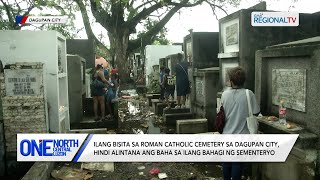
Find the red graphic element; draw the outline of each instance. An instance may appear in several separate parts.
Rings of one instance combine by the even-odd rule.
[[[28,17],[29,16],[23,16],[22,20],[21,20],[20,24],[24,24],[26,21]]]
[[[39,140],[39,143],[43,142],[41,141],[43,140]]]

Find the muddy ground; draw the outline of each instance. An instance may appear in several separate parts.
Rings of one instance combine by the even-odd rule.
[[[114,172],[98,171],[80,171],[81,163],[57,163],[55,168],[52,174],[57,178],[50,178],[53,179],[87,179],[100,180],[104,179],[117,180],[137,180],[152,179],[154,180],[159,179],[157,175],[152,175],[148,172],[153,168],[159,168],[161,173],[166,173],[167,177],[166,179],[180,180],[195,179],[213,179],[217,180],[222,179],[222,171],[220,163],[135,163],[129,162],[131,163],[114,163]],[[162,118],[155,115],[148,106],[147,99],[142,96],[138,96],[134,91],[125,91],[122,95],[127,96],[126,99],[122,98],[120,99],[119,108],[119,117],[120,123],[118,129],[110,130],[109,133],[115,132],[119,134],[133,134],[141,133],[148,134],[148,122],[152,122],[155,127],[159,127],[161,133],[174,133],[174,129],[166,127]],[[60,172],[59,177],[55,173]]]

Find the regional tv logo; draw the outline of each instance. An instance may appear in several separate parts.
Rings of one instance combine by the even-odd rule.
[[[71,152],[71,148],[74,147],[78,148],[79,146],[79,140],[77,139],[41,139],[37,141],[34,139],[28,140],[30,139],[23,139],[20,143],[20,152],[22,156],[65,156],[68,154],[67,153]]]
[[[17,161],[71,161],[81,155],[80,147],[81,147],[87,137],[87,134],[29,134],[17,134]]]
[[[67,16],[16,16],[16,24],[63,24],[67,22]]]
[[[251,15],[251,25],[254,26],[299,26],[299,13],[295,12],[252,12]]]

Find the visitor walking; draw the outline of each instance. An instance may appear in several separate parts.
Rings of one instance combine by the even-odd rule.
[[[92,75],[92,82],[90,87],[91,89],[91,96],[93,99],[94,110],[95,120],[97,121],[99,120],[98,113],[98,103],[100,104],[101,114],[101,120],[104,120],[105,116],[105,101],[104,97],[105,91],[105,82],[107,85],[108,81],[105,78],[102,64],[98,64],[95,69]]]
[[[176,83],[177,100],[177,104],[176,108],[185,108],[186,98],[186,96],[190,93],[190,89],[188,73],[188,64],[186,61],[182,61],[183,58],[181,53],[179,53],[178,56],[180,62],[175,65]]]
[[[225,116],[225,124],[223,130],[223,134],[250,134],[249,130],[247,127],[247,123],[246,119],[249,114],[248,110],[248,106],[246,94],[246,89],[244,89],[244,85],[246,78],[245,71],[241,67],[237,67],[231,69],[228,73],[229,78],[231,86],[231,88],[224,91],[221,98],[221,102],[224,110]],[[239,180],[241,179],[242,171],[244,167],[244,163],[238,162],[227,162],[223,164],[223,172],[224,180]],[[254,115],[259,115],[260,109],[256,101],[255,96],[253,92],[249,90],[249,95],[251,100],[250,105],[251,103],[252,110]]]
[[[167,68],[165,70],[164,80],[163,78],[163,84],[165,100],[167,107],[164,109],[168,109],[172,107],[171,106],[169,99],[170,101],[170,97],[171,97],[173,101],[174,97],[175,85],[176,82],[175,77],[170,75],[170,70],[171,69]]]

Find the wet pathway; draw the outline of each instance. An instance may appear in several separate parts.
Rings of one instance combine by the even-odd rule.
[[[185,180],[198,179],[221,180],[222,172],[220,164],[214,163],[140,163],[114,163],[114,172],[100,171],[80,171],[81,163],[57,163],[54,172],[61,171],[69,171],[64,174],[69,176],[72,175],[77,176],[72,179],[85,179],[83,178],[98,180],[103,180],[107,179],[114,180],[130,179],[139,180],[149,179],[156,180],[160,178],[156,175],[152,175],[148,172],[154,168],[159,168],[161,173],[165,173],[168,178],[166,179],[178,179]],[[166,128],[162,117],[159,117],[154,114],[149,107],[147,99],[139,95],[133,90],[121,91],[122,98],[119,102],[119,128],[115,133],[122,134],[158,134],[165,133],[172,130]],[[65,179],[70,179],[71,177]]]

